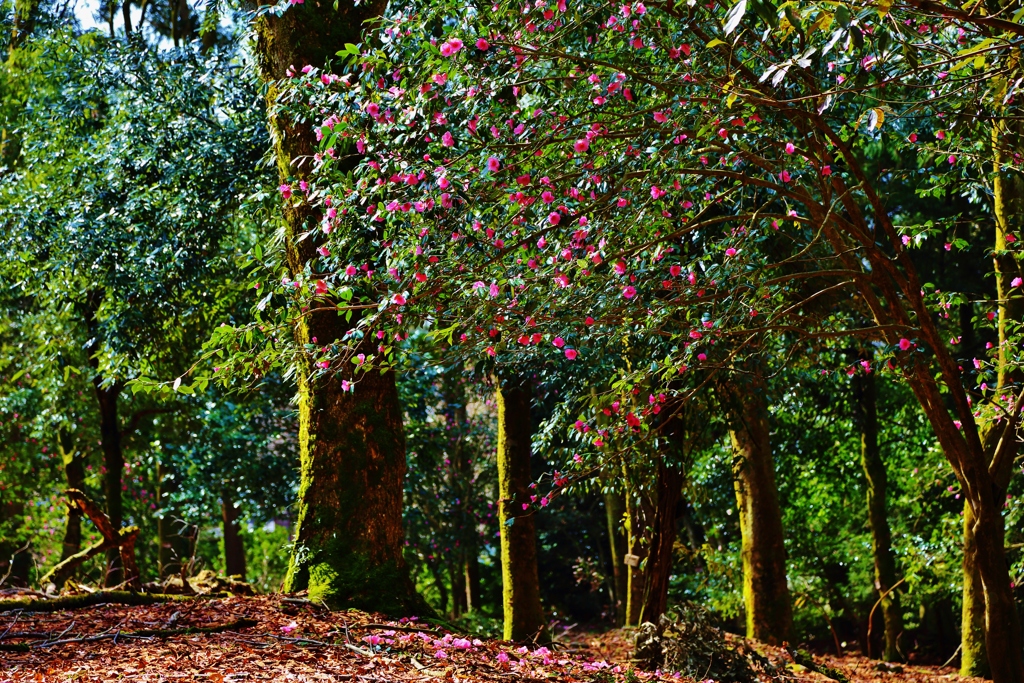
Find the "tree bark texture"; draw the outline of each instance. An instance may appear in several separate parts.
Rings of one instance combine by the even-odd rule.
[[[739,394],[740,387],[733,387],[732,398],[733,423],[730,432],[734,453],[734,480],[742,538],[743,590],[747,637],[777,645],[789,639],[792,622],[791,602],[787,582],[784,537],[771,448],[767,408],[762,383],[756,382],[742,387],[743,394]]]
[[[234,505],[229,493],[225,492],[222,496],[222,522],[224,549],[225,573],[228,577],[237,575],[246,580],[246,560],[245,551],[238,520],[238,510]]]
[[[885,661],[892,662],[902,659],[899,647],[899,639],[903,630],[902,615],[898,594],[891,590],[897,581],[896,563],[891,543],[891,535],[887,513],[887,474],[878,443],[877,388],[874,374],[856,374],[855,385],[857,418],[861,439],[861,461],[867,485],[867,501],[869,525],[871,530],[875,580],[875,585],[881,599],[881,606],[884,625],[884,647],[880,657]]]
[[[644,601],[639,620],[657,624],[660,616],[666,612],[669,584],[674,556],[673,550],[677,534],[676,525],[676,515],[681,496],[684,477],[682,470],[662,458],[658,461],[655,486],[657,499],[654,516],[650,550],[644,571],[645,577]]]
[[[510,380],[499,384],[497,392],[498,416],[498,444],[497,453],[501,560],[503,587],[504,636],[506,640],[519,641],[545,635],[545,622],[540,600],[535,525],[532,515],[524,514],[523,505],[530,502],[530,484],[532,480],[530,465],[532,432],[530,418],[531,393],[528,383],[516,380]]]
[[[354,379],[350,367],[333,376],[315,379],[309,361],[298,368],[299,436],[301,475],[293,557],[285,583],[286,591],[308,589],[310,599],[338,608],[352,607],[390,613],[410,612],[424,607],[409,578],[403,556],[402,501],[406,460],[402,417],[393,373],[361,373],[353,392],[343,390],[342,381]],[[381,13],[384,3],[378,0],[357,5],[343,0],[336,11],[330,3],[309,2],[292,6],[282,15],[266,14],[257,21],[255,50],[261,75],[268,87],[267,95],[277,164],[282,183],[306,177],[309,169],[301,163],[315,152],[315,138],[309,123],[294,123],[274,113],[279,80],[284,79],[290,66],[312,65],[323,69],[346,43],[360,43],[362,22]],[[286,257],[292,273],[298,275],[316,254],[318,229],[303,241],[302,234],[317,227],[321,216],[309,203],[288,203],[284,208]],[[341,339],[354,322],[346,322],[341,312],[330,310],[329,302],[321,302],[320,311],[305,318],[296,331],[298,343],[328,344]]]

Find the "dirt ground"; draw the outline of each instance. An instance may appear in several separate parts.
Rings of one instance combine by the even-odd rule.
[[[138,606],[103,604],[81,609],[56,612],[32,612],[0,609],[0,683],[19,681],[210,681],[214,683],[270,681],[361,681],[367,683],[418,681],[484,682],[537,681],[596,683],[686,680],[674,672],[633,672],[630,662],[631,634],[618,630],[596,633],[572,629],[556,634],[555,642],[547,647],[514,646],[495,640],[482,641],[437,627],[414,618],[395,621],[360,612],[330,612],[300,599],[274,595],[254,597],[232,597]],[[895,672],[877,670],[876,663],[859,656],[817,657],[817,661],[840,670],[851,682],[920,683],[959,678],[953,668],[905,665]],[[786,664],[792,681],[826,683],[830,679],[796,665],[782,649],[758,646],[759,651],[777,664]]]

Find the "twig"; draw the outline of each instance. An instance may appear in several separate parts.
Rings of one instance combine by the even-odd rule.
[[[0,640],[7,636],[7,635],[16,624],[20,618],[21,612],[19,611],[15,613],[14,619],[10,625],[0,636]]]
[[[139,606],[168,602],[187,602],[199,599],[221,597],[221,595],[191,596],[164,594],[135,593],[127,591],[98,591],[93,593],[60,597],[51,599],[28,598],[24,599],[0,599],[0,613],[18,610],[29,612],[53,612],[98,606],[104,604],[115,604]]]
[[[438,631],[429,628],[408,626],[398,626],[380,623],[370,623],[368,624],[361,624],[353,625],[353,629],[376,629],[391,630],[403,632],[422,632],[434,635],[439,635]]]
[[[30,546],[30,540],[24,546],[13,553],[8,563],[8,568],[6,572],[0,580],[0,586],[2,586],[10,576],[13,571],[15,557],[22,552],[26,551]]]
[[[46,642],[30,646],[34,650],[63,644],[93,642],[106,639],[113,639],[116,645],[117,637],[132,638],[165,638],[179,635],[210,634],[256,626],[259,622],[247,618],[243,618],[224,624],[206,627],[189,627],[177,629],[146,629],[130,632],[124,632],[119,629],[113,633],[102,633],[97,635]]]
[[[942,668],[949,666],[954,660],[960,652],[962,647],[962,640],[956,649],[949,659],[943,664],[942,663]]]
[[[886,597],[895,589],[906,581],[906,576],[892,585],[889,589],[882,593],[872,608],[869,613],[869,614],[866,644],[867,642],[867,653],[868,658],[871,658],[871,639],[873,628],[873,616],[877,608]]]

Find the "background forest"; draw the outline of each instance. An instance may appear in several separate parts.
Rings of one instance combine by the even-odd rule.
[[[735,634],[899,661],[959,662],[963,673],[1016,682],[1024,675],[1019,624],[1024,538],[1020,447],[1022,279],[1018,255],[1024,197],[1017,98],[1024,10],[1018,3],[849,2],[623,3],[410,2],[245,4],[102,0],[87,31],[73,3],[0,0],[0,587],[28,586],[52,593],[99,585],[164,592],[205,570],[246,580],[258,592],[300,591],[331,606],[439,616],[471,634],[521,640],[576,623],[596,629],[653,621],[699,604]],[[117,548],[104,546],[67,570],[49,570],[105,538],[64,496],[70,487],[100,504],[115,529],[137,526],[138,576],[127,576]]]

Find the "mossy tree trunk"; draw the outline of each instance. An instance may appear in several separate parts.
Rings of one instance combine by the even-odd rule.
[[[729,387],[733,423],[730,432],[734,453],[734,480],[742,538],[743,590],[747,637],[771,644],[779,644],[789,639],[792,622],[791,604],[787,581],[784,536],[771,450],[768,414],[762,381],[751,382]]]
[[[900,660],[899,639],[903,629],[902,616],[898,593],[892,590],[897,581],[896,563],[891,544],[891,535],[887,513],[887,473],[878,442],[877,395],[876,379],[873,373],[857,374],[855,381],[857,418],[861,439],[861,462],[867,485],[867,501],[869,525],[871,530],[875,580],[875,587],[879,594],[884,624],[884,647],[880,657],[885,661],[891,662]]]
[[[329,377],[314,378],[309,362],[298,370],[300,485],[295,533],[295,549],[285,583],[286,591],[308,589],[310,598],[337,608],[353,607],[398,614],[424,608],[409,578],[403,555],[402,502],[406,463],[402,416],[393,373],[360,373],[354,392],[344,391],[342,381],[354,379],[348,367]],[[255,51],[272,113],[270,123],[281,182],[289,182],[306,177],[310,169],[302,163],[315,152],[315,137],[309,124],[286,120],[273,113],[279,82],[291,66],[313,65],[323,69],[347,43],[359,43],[363,21],[378,15],[385,4],[379,0],[358,4],[343,0],[336,11],[331,3],[310,2],[290,6],[283,15],[266,14],[257,21]],[[320,214],[309,204],[289,203],[284,209],[286,255],[289,267],[296,278],[315,255]],[[342,339],[353,324],[326,301],[296,329],[298,343],[326,345]],[[364,338],[371,353],[371,334]]]
[[[607,489],[604,495],[604,501],[608,528],[610,556],[612,565],[613,595],[616,622],[618,626],[624,626],[626,621],[626,597],[628,589],[628,567],[624,564],[625,556],[627,551],[626,538],[623,527],[623,519],[625,511],[625,504],[623,496],[617,491]]]
[[[533,516],[524,511],[523,506],[530,503],[531,465],[531,440],[532,432],[530,416],[531,390],[528,382],[518,379],[510,379],[499,383],[497,391],[498,419],[498,446],[497,450],[499,513],[503,591],[504,635],[505,640],[519,641],[545,635],[545,620],[540,600],[535,527]]]
[[[240,575],[244,581],[246,578],[246,563],[245,550],[238,520],[238,511],[229,493],[224,491],[221,498],[223,539],[224,547],[225,575],[230,576]]]
[[[992,129],[993,164],[997,170],[993,177],[993,215],[995,219],[994,269],[996,276],[999,347],[996,395],[1007,393],[1011,385],[1019,383],[1022,377],[1012,368],[1009,324],[1021,320],[1024,315],[1024,303],[1013,292],[1012,279],[1024,275],[1015,257],[1007,249],[1007,234],[1020,234],[1021,214],[1024,209],[1024,181],[1018,173],[1002,170],[1008,148],[1015,148],[1020,138],[1013,129],[1008,129],[1005,123],[997,122]],[[999,598],[993,590],[990,601],[987,596],[981,570],[976,529],[980,521],[968,496],[964,505],[964,547],[961,640],[961,676],[989,677],[993,674],[987,645],[988,631],[987,624],[999,624],[999,631],[1011,626],[1020,632],[1016,620],[1016,610],[998,606]],[[997,500],[1002,500],[1009,482],[1011,459],[1005,459],[1006,466],[1000,471],[991,473],[995,482]],[[1001,430],[991,427],[982,437],[989,465],[996,450]],[[992,527],[1001,540],[1004,529],[1001,515],[994,515]],[[1000,614],[1008,614],[1014,621],[1000,624]],[[1015,659],[1021,660],[1018,651]]]

